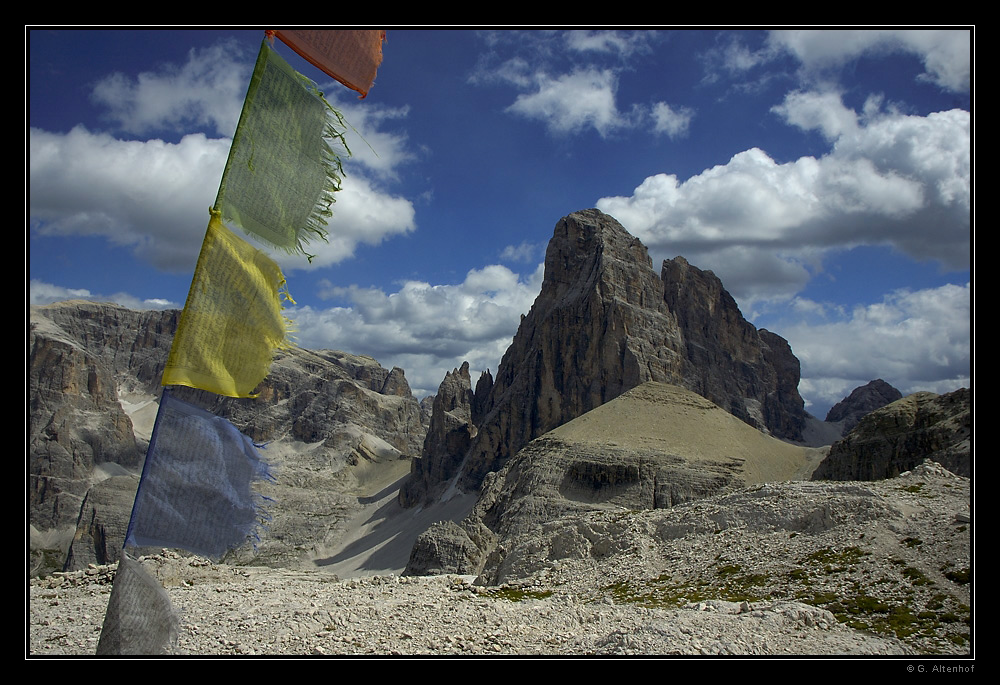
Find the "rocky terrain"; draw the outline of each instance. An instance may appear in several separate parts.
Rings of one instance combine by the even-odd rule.
[[[537,539],[539,525],[555,519],[598,511],[664,509],[756,483],[808,478],[827,451],[789,444],[760,432],[696,393],[680,387],[649,381],[531,441],[501,469],[487,477],[472,513],[459,524],[447,521],[431,527],[418,538],[407,566],[407,574],[450,573],[484,575],[491,584],[505,581],[514,548],[524,539]]]
[[[219,563],[168,550],[134,550],[166,590],[180,621],[172,652],[180,654],[751,655],[969,655],[973,645],[971,391],[895,399],[891,386],[876,380],[846,397],[826,423],[807,415],[797,389],[800,365],[785,340],[747,322],[717,277],[676,257],[654,272],[645,248],[610,216],[588,209],[560,220],[547,250],[544,284],[494,376],[486,371],[473,388],[468,363],[448,373],[434,398],[414,399],[401,368],[385,369],[373,358],[340,352],[293,349],[279,355],[253,401],[180,388],[177,395],[229,420],[265,448],[279,479],[262,490],[275,501],[261,542],[235,550]],[[133,312],[114,305],[74,302],[31,308],[29,333],[28,522],[29,655],[94,654],[156,408],[160,377],[178,312]]]
[[[521,555],[536,559],[528,573],[496,586],[480,585],[471,575],[407,576],[388,574],[346,580],[323,572],[220,565],[166,551],[144,558],[141,563],[164,585],[179,619],[174,653],[197,655],[554,655],[828,655],[860,657],[970,655],[974,617],[971,608],[969,481],[929,462],[893,479],[862,483],[765,483],[659,510],[593,512],[549,521]],[[28,653],[32,655],[94,655],[111,589],[114,566],[98,566],[30,581]]]
[[[892,477],[926,459],[938,461],[957,474],[972,476],[972,419],[971,392],[967,387],[942,395],[926,392],[918,392],[881,407],[862,417],[854,429],[832,446],[829,455],[816,471],[814,478],[837,480],[870,480]]]
[[[31,308],[29,326],[28,514],[30,527],[29,573],[81,568],[118,559],[145,452],[155,418],[162,372],[179,312],[135,312],[111,304],[68,302]],[[426,431],[418,401],[412,396],[402,369],[384,369],[373,358],[332,351],[294,349],[279,353],[255,400],[235,399],[179,387],[175,394],[229,420],[256,441],[269,443],[263,454],[274,466],[279,481],[266,493],[275,499],[268,531],[258,548],[239,551],[240,558],[277,566],[310,566],[336,545],[344,525],[359,511],[358,497],[374,493],[409,472],[409,459],[421,451]],[[372,466],[378,465],[376,482],[372,480]]]

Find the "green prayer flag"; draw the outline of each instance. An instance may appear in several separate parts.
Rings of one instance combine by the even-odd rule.
[[[333,146],[338,145],[349,155],[344,137],[345,121],[325,99],[314,82],[296,71],[270,47],[265,39],[262,43],[219,191],[216,207],[225,222],[238,226],[267,244],[291,253],[305,252],[304,245],[316,237],[326,240],[326,226],[335,192],[340,191],[343,168]]]

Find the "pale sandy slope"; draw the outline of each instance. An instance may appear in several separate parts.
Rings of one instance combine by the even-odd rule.
[[[646,449],[679,456],[691,461],[727,462],[732,456],[744,459],[743,476],[747,483],[755,483],[807,479],[825,454],[826,450],[795,445],[771,437],[750,426],[701,396],[678,386],[650,381],[627,392],[615,399],[553,430],[549,434],[566,442],[602,444],[630,449]]]
[[[660,383],[646,383],[550,432],[565,442],[588,442],[634,449],[653,449],[697,461],[728,462],[732,456],[744,459],[742,475],[746,483],[756,483],[806,479],[825,454],[824,450],[793,445],[763,434],[697,394],[676,386]],[[369,465],[369,473],[359,474],[365,490],[359,496],[365,508],[350,523],[341,543],[333,549],[319,551],[312,560],[318,567],[344,578],[403,572],[416,537],[432,523],[442,520],[458,521],[468,514],[475,502],[475,495],[459,493],[432,505],[403,509],[397,502],[398,489],[406,476],[407,461]]]
[[[404,569],[417,536],[435,522],[445,520],[459,521],[469,513],[475,502],[475,495],[461,494],[435,504],[405,509],[399,505],[397,495],[408,473],[409,461],[401,461],[392,463],[371,464],[369,473],[364,474],[362,480],[364,489],[359,499],[364,507],[349,523],[342,539],[336,547],[318,550],[311,559],[318,569],[337,574],[341,578],[364,577],[391,573],[400,574]]]

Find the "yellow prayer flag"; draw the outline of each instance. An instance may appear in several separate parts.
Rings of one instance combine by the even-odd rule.
[[[253,247],[224,226],[214,210],[210,219],[190,290],[163,374],[162,384],[193,387],[232,397],[254,397],[252,391],[267,376],[275,350],[290,346],[288,339],[289,322],[282,312],[282,299],[292,300],[285,290],[285,280],[278,265],[263,252]]]

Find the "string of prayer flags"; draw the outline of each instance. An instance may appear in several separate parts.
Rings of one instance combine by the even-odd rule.
[[[216,212],[211,212],[208,226],[187,298],[163,373],[162,384],[189,386],[232,397],[254,397],[253,391],[267,375],[276,350],[289,347],[288,335],[292,324],[283,314],[283,300],[293,302],[285,289],[285,280],[279,267],[269,256],[240,238],[222,224]]]
[[[328,30],[283,29],[272,31],[279,39],[312,64],[347,87],[360,93],[361,100],[366,97],[374,82],[378,68],[382,61],[382,45],[386,36],[385,30]]]
[[[218,561],[230,550],[255,537],[262,518],[267,518],[264,506],[268,500],[253,490],[253,483],[264,480],[273,481],[269,466],[260,456],[256,444],[227,420],[177,398],[165,390],[162,395],[124,545],[181,548]]]
[[[120,556],[96,653],[99,656],[141,655],[160,655],[169,653],[177,640],[179,623],[166,591],[139,563],[123,551]]]
[[[249,397],[268,373],[276,350],[288,347],[291,323],[283,314],[283,301],[291,302],[281,270],[271,258],[236,235],[223,222],[238,227],[265,244],[291,253],[305,253],[304,246],[317,237],[327,240],[327,222],[344,174],[337,148],[350,155],[344,136],[346,123],[311,80],[296,71],[269,46],[272,33],[327,74],[366,97],[381,61],[385,31],[330,31],[286,30],[265,33],[185,304],[162,377],[163,386],[181,385],[233,397]],[[181,548],[218,561],[232,549],[256,537],[268,499],[252,490],[258,480],[273,480],[268,464],[260,457],[257,445],[227,420],[176,398],[164,387],[97,649],[97,655],[164,654],[176,643],[178,622],[165,589],[124,551],[128,546]]]
[[[327,239],[326,225],[344,174],[336,146],[349,155],[344,134],[346,124],[338,111],[330,106],[313,82],[295,70],[269,46],[266,37],[261,46],[214,207],[230,225],[238,226],[267,245],[292,253],[305,253],[304,246],[314,238]]]

